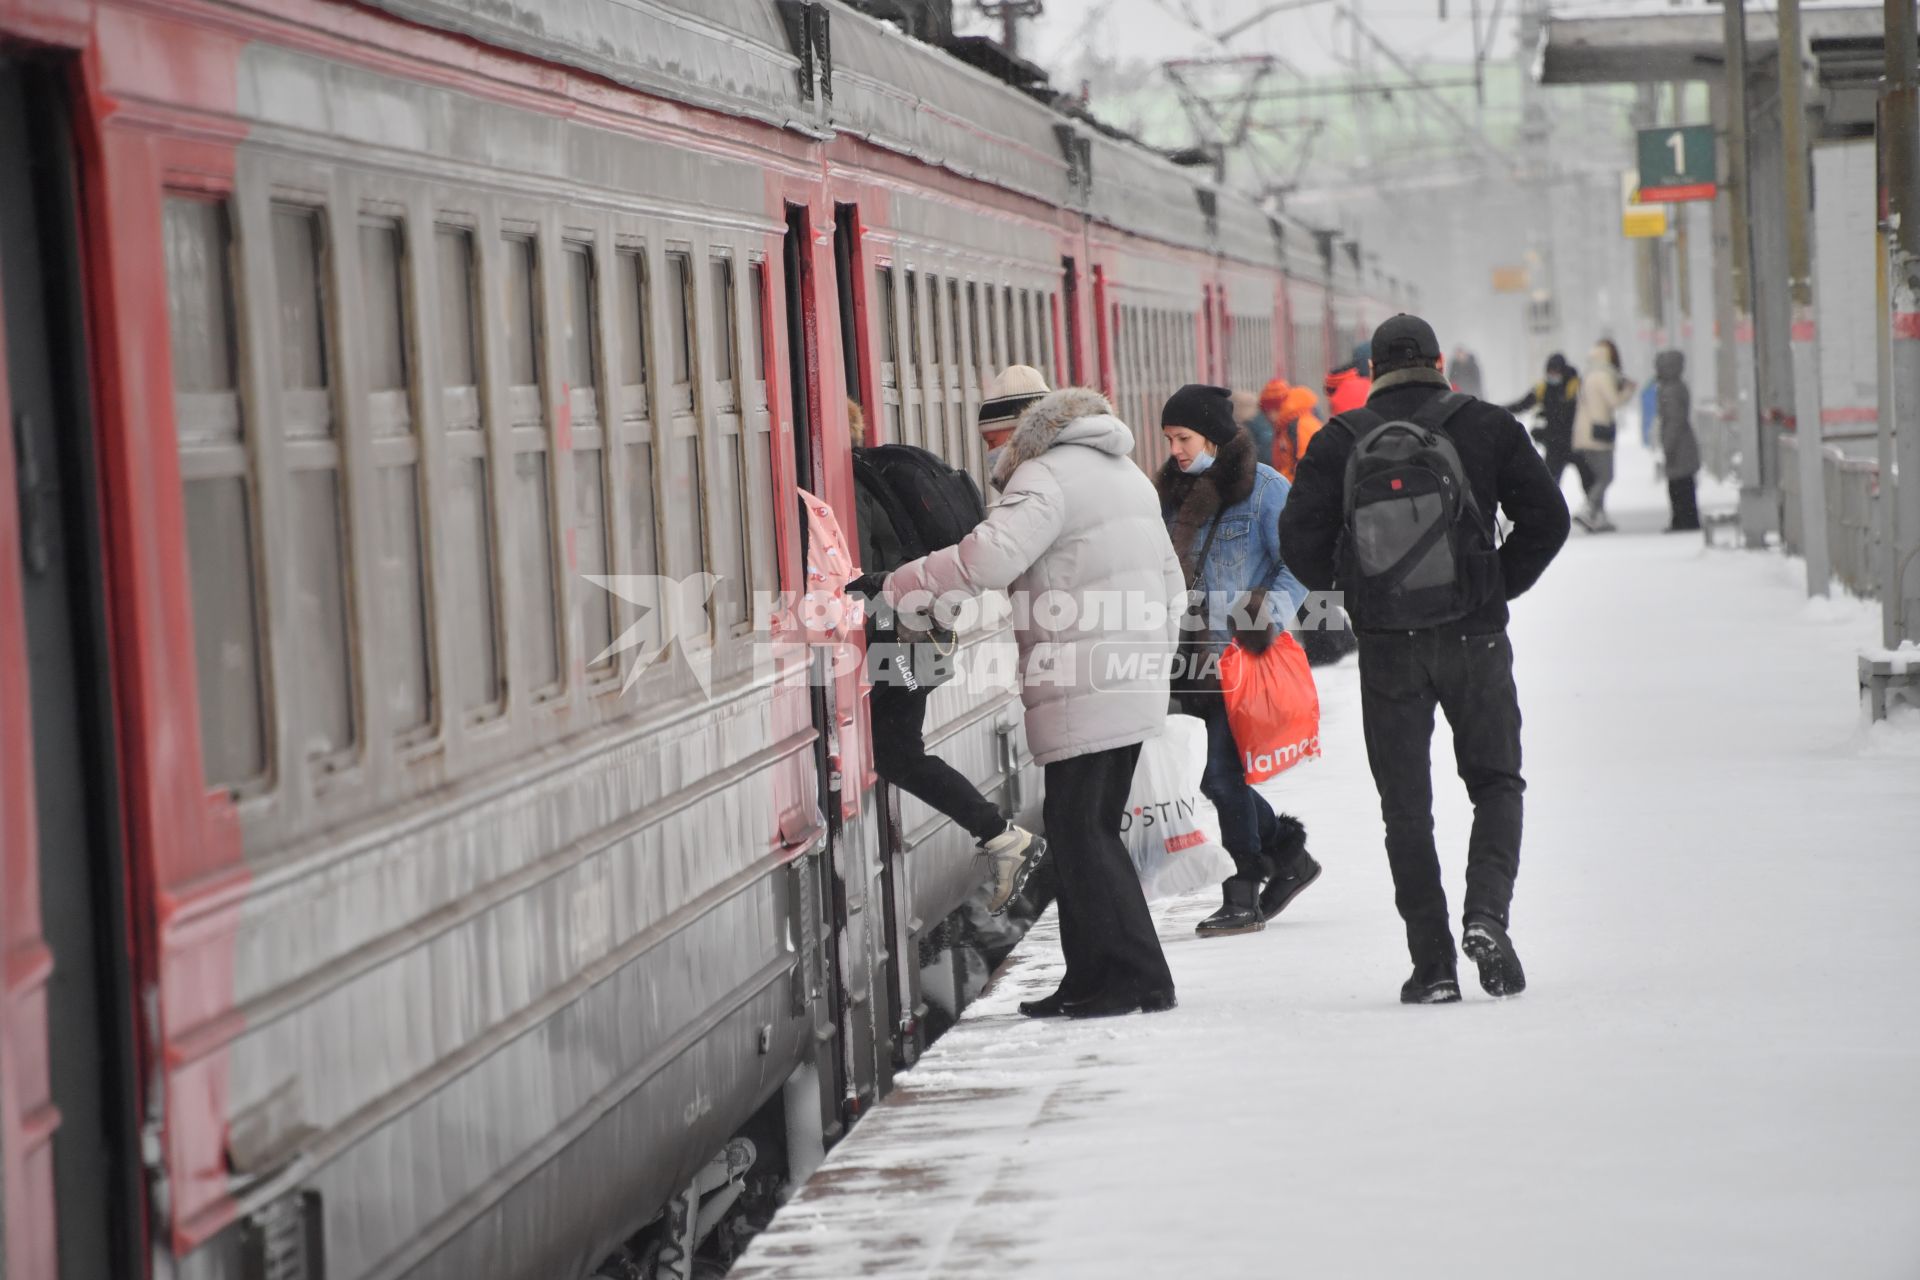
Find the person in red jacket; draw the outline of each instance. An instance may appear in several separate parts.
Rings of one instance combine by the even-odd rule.
[[[1362,342],[1354,347],[1352,362],[1327,374],[1325,389],[1332,414],[1336,415],[1365,406],[1371,390],[1371,366],[1370,343]]]

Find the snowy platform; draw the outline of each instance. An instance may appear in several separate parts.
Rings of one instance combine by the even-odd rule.
[[[1640,510],[1616,511],[1622,533],[1576,539],[1536,592],[1518,603],[1513,631],[1526,726],[1527,836],[1512,929],[1533,985],[1506,1003],[1484,998],[1463,962],[1464,1004],[1410,1009],[1396,1002],[1407,965],[1362,745],[1353,661],[1321,673],[1325,758],[1283,777],[1268,794],[1304,820],[1326,875],[1263,934],[1202,942],[1191,927],[1216,901],[1212,891],[1155,907],[1181,1001],[1172,1013],[1089,1023],[1022,1020],[1014,1005],[1054,986],[1060,961],[1050,918],[1030,934],[987,993],[838,1147],[731,1274],[741,1280],[890,1276],[1685,1277],[1920,1277],[1920,727],[1914,714],[1869,727],[1860,711],[1855,661],[1876,634],[1875,614],[1853,601],[1804,603],[1797,570],[1774,554],[1703,549],[1700,538],[1661,538],[1648,482]],[[1457,904],[1468,816],[1440,728],[1437,829]]]

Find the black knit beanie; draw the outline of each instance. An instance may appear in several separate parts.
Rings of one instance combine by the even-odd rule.
[[[1182,387],[1169,398],[1162,410],[1160,426],[1184,428],[1196,432],[1216,446],[1224,445],[1240,431],[1232,412],[1231,393],[1225,388],[1200,384],[1189,384]]]

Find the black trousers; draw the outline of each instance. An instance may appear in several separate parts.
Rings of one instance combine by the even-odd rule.
[[[1697,501],[1697,486],[1696,475],[1668,479],[1671,514],[1671,530],[1697,530],[1701,527]]]
[[[1468,635],[1422,632],[1361,633],[1359,656],[1364,734],[1385,824],[1387,852],[1410,951],[1416,963],[1453,958],[1454,945],[1434,837],[1430,749],[1436,704],[1443,710],[1453,731],[1457,769],[1472,802],[1474,815],[1469,841],[1465,915],[1482,914],[1507,923],[1521,846],[1524,782],[1521,775],[1520,712],[1512,671],[1512,649],[1506,633]]]
[[[1140,748],[1139,744],[1069,758],[1045,766],[1045,828],[1057,885],[1057,906],[1067,972],[1060,991],[1069,998],[1085,998],[1106,990],[1173,993],[1173,983],[1134,865],[1119,832]]]
[[[1574,468],[1584,494],[1592,486],[1593,478],[1585,459],[1572,448],[1570,432],[1565,439],[1551,437],[1545,442],[1544,460],[1556,487],[1560,486],[1565,468],[1570,465]]]
[[[1234,741],[1224,699],[1218,692],[1183,695],[1182,706],[1185,711],[1202,719],[1208,735],[1207,754],[1201,785],[1202,794],[1215,806],[1221,841],[1237,868],[1233,878],[1252,884],[1256,889],[1279,871],[1267,851],[1278,836],[1279,821],[1267,800],[1247,782],[1239,749]]]
[[[957,822],[982,843],[1004,832],[1009,825],[995,804],[980,793],[964,775],[938,757],[927,754],[923,733],[929,690],[882,683],[874,685],[869,702],[876,772],[886,781],[911,794]]]

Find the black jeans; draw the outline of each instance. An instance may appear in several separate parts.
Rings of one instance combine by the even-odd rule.
[[[1207,757],[1200,790],[1215,808],[1219,823],[1221,841],[1237,867],[1233,879],[1251,883],[1257,888],[1278,871],[1266,851],[1277,835],[1278,821],[1268,801],[1247,782],[1239,749],[1233,738],[1224,700],[1218,693],[1183,694],[1182,709],[1202,719],[1207,731]]]
[[[1517,871],[1523,823],[1520,728],[1521,718],[1512,671],[1512,649],[1505,632],[1469,636],[1422,631],[1361,633],[1359,654],[1365,740],[1381,806],[1397,902],[1415,963],[1453,958],[1454,948],[1433,829],[1430,749],[1436,704],[1444,711],[1453,731],[1457,768],[1475,809],[1469,842],[1465,915],[1483,914],[1506,924]]]
[[[1118,832],[1141,747],[1135,744],[1057,761],[1045,766],[1044,825],[1057,881],[1057,907],[1067,972],[1059,990],[1070,999],[1082,999],[1107,990],[1136,993],[1173,992],[1173,983],[1133,862]]]
[[[874,686],[869,700],[876,772],[885,780],[930,805],[983,842],[1004,832],[1009,824],[994,803],[982,795],[966,777],[943,760],[926,752],[923,734],[929,690],[882,683]]]
[[[1701,527],[1697,501],[1697,481],[1694,475],[1668,479],[1671,514],[1671,530],[1697,530]]]
[[[1566,440],[1550,439],[1546,442],[1544,461],[1554,481],[1556,488],[1560,486],[1565,468],[1570,465],[1574,468],[1583,494],[1592,486],[1593,478],[1591,471],[1581,453],[1572,449],[1570,434]]]

